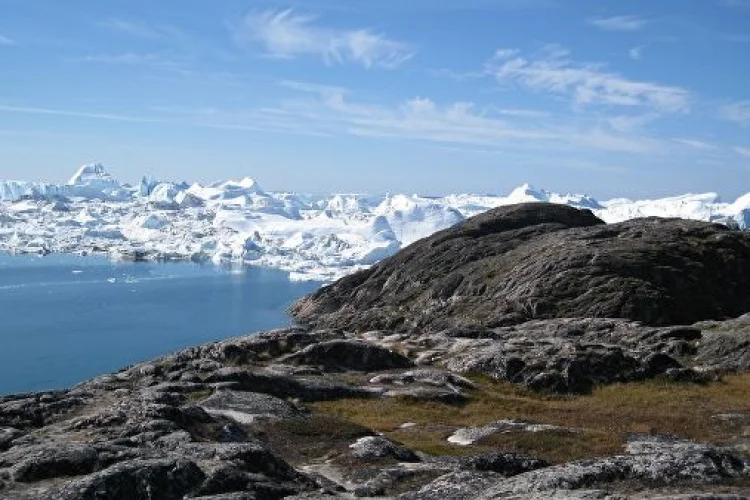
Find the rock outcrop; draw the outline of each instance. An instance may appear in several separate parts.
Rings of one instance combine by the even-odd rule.
[[[359,331],[376,329],[433,331],[458,327],[493,327],[517,324],[533,319],[568,318],[625,318],[653,325],[689,324],[697,321],[727,319],[750,311],[750,235],[716,224],[674,219],[648,218],[606,225],[590,212],[560,205],[536,203],[500,207],[419,241],[369,269],[351,275],[299,301],[290,309],[297,319],[317,327],[333,327]]]
[[[436,498],[540,498],[566,491],[581,498],[601,498],[621,491],[620,483],[637,488],[668,488],[676,492],[711,491],[715,488],[750,488],[750,461],[740,446],[727,447],[649,436],[631,436],[625,454],[552,466],[547,461],[501,449],[466,455],[466,450],[495,435],[547,433],[548,439],[565,434],[572,441],[588,432],[549,424],[487,418],[486,424],[476,427],[437,427],[444,435],[444,446],[453,447],[456,455],[433,455],[416,451],[365,427],[316,410],[316,404],[333,401],[398,401],[416,408],[438,404],[458,409],[477,396],[478,384],[459,373],[480,373],[529,385],[552,391],[572,391],[620,380],[678,374],[690,381],[708,372],[694,363],[717,370],[748,369],[742,358],[730,356],[725,366],[723,350],[703,344],[704,335],[699,327],[655,328],[621,320],[546,320],[492,330],[450,331],[410,338],[405,334],[377,331],[359,335],[324,330],[308,332],[295,329],[270,332],[187,349],[162,358],[95,379],[68,390],[0,398],[0,499],[166,499],[199,498],[222,499],[396,497],[407,499]],[[750,341],[750,316],[730,321],[710,323],[712,342],[722,335],[736,337],[735,343]],[[341,353],[369,353],[370,369],[329,369]],[[750,421],[750,413],[718,415],[716,426],[736,425],[739,433]],[[600,361],[587,366],[580,357],[588,342],[596,342],[587,359]],[[510,378],[508,372],[517,354],[523,362]],[[404,433],[416,425],[404,423]],[[615,354],[624,362],[612,364]]]

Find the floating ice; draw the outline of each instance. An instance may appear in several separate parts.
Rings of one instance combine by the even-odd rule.
[[[511,191],[507,196],[458,194],[438,198],[404,194],[380,195],[343,194],[321,195],[267,192],[252,178],[203,185],[159,181],[146,177],[135,187],[120,183],[100,164],[83,165],[65,185],[17,181],[0,181],[0,250],[45,254],[50,252],[107,253],[113,258],[131,260],[192,260],[234,265],[245,263],[278,268],[290,272],[290,279],[328,281],[376,263],[415,241],[492,208],[518,202],[550,202],[590,209],[607,223],[648,216],[679,217],[720,222],[750,230],[750,192],[731,203],[723,203],[715,193],[691,194],[652,200],[617,199],[600,202],[588,196],[555,193],[526,184]]]

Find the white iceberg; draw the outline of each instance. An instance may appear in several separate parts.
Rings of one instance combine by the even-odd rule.
[[[590,209],[607,223],[648,216],[678,217],[735,224],[743,229],[750,229],[750,192],[731,203],[723,203],[715,193],[691,194],[651,200],[614,199],[600,202],[586,195],[560,194],[525,184],[504,195],[454,194],[442,197],[396,194],[391,195],[278,193],[265,191],[253,178],[216,182],[208,185],[158,181],[145,176],[135,188],[119,182],[104,166],[95,163],[81,167],[66,185],[18,181],[0,181],[0,250],[41,253],[56,252],[107,252],[115,258],[211,261],[227,264],[251,264],[278,268],[290,272],[290,279],[328,281],[369,266],[393,254],[413,242],[489,209],[518,202],[550,202]]]

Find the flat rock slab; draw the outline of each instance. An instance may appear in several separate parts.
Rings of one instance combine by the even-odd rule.
[[[243,424],[250,424],[259,418],[289,418],[299,416],[300,412],[294,405],[282,399],[269,395],[260,393],[226,390],[220,390],[200,403],[200,406],[210,414],[215,415],[221,415]]]
[[[533,433],[547,431],[564,431],[575,432],[573,430],[553,425],[545,424],[540,424],[511,420],[500,420],[485,426],[459,428],[446,440],[456,445],[466,446],[473,445],[478,441],[493,434],[506,433],[516,431]]]

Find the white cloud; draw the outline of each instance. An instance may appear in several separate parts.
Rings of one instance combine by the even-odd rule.
[[[119,19],[110,19],[99,24],[99,26],[109,30],[136,37],[143,38],[149,38],[153,39],[168,36],[172,29],[168,27],[158,27],[143,23],[130,21]]]
[[[719,108],[719,114],[723,119],[741,124],[747,125],[750,124],[750,100],[743,101],[737,101],[724,105]]]
[[[316,24],[317,19],[313,16],[298,14],[292,10],[277,11],[269,10],[248,14],[235,34],[238,41],[242,43],[252,42],[261,44],[269,56],[278,58],[291,59],[301,56],[316,56],[322,58],[325,63],[330,65],[351,62],[357,63],[367,68],[381,68],[392,69],[398,67],[413,56],[413,49],[406,43],[390,39],[383,34],[364,29],[344,30],[325,27]]]
[[[644,46],[639,46],[631,48],[628,52],[628,55],[631,59],[636,60],[641,60],[643,57],[643,52],[646,47]]]
[[[589,19],[589,24],[601,29],[613,31],[635,31],[639,30],[649,23],[650,21],[641,17],[632,15],[622,15],[604,18],[595,18]]]
[[[289,89],[297,91],[319,94],[344,94],[348,92],[346,89],[338,86],[326,85],[314,83],[289,80],[281,80],[278,84]]]
[[[451,146],[462,146],[500,151],[519,151],[536,152],[540,149],[561,152],[600,151],[634,153],[658,153],[664,146],[660,141],[630,133],[621,133],[591,121],[582,121],[529,110],[485,108],[470,102],[456,102],[441,104],[427,98],[417,97],[394,105],[372,104],[353,101],[348,91],[334,92],[331,87],[323,87],[315,98],[310,98],[286,101],[278,108],[263,110],[266,115],[273,114],[277,119],[283,117],[296,126],[306,122],[306,130],[316,130],[334,135],[348,135],[418,141]],[[316,87],[304,85],[300,90],[307,94]]]
[[[188,61],[184,58],[178,57],[171,54],[126,52],[118,54],[92,54],[79,59],[81,61],[91,63],[132,66],[146,66],[167,71],[174,71],[182,73],[189,73],[186,67]]]
[[[673,140],[676,142],[688,146],[695,149],[702,150],[711,150],[716,149],[715,145],[703,141],[692,139],[678,138]]]
[[[606,121],[613,130],[620,132],[629,133],[644,128],[644,126],[659,118],[658,114],[650,113],[645,114],[631,115],[622,115],[612,116],[606,119]]]
[[[0,105],[0,112],[4,112],[24,114],[58,116],[65,117],[115,121],[141,123],[158,123],[165,121],[158,118],[132,116],[113,113],[105,113],[71,110],[66,110],[51,108],[46,108],[22,106],[14,106]]]
[[[750,148],[742,147],[737,146],[732,149],[738,154],[745,157],[749,157],[750,159]]]
[[[576,104],[581,106],[596,105],[646,107],[665,112],[686,112],[690,107],[690,92],[679,87],[628,79],[615,73],[603,71],[601,64],[576,64],[569,57],[569,52],[558,46],[548,46],[538,56],[531,59],[516,57],[498,61],[494,58],[487,64],[487,71],[502,83],[512,83],[535,90],[571,96]]]
[[[17,45],[15,41],[7,37],[0,35],[0,46],[12,46]]]

